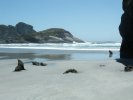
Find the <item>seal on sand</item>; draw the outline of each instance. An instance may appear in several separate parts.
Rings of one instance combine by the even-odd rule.
[[[14,71],[18,71],[25,70],[24,65],[24,64],[19,58],[18,60],[18,64],[15,69]]]

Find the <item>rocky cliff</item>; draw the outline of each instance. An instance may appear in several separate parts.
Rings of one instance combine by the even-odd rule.
[[[15,25],[17,26],[7,25],[9,26],[4,25],[0,25],[0,43],[71,43],[75,41],[76,42],[83,42],[83,41],[73,36],[70,32],[60,28],[53,28],[38,32],[36,32],[33,28],[33,26],[27,24],[22,22],[19,22],[19,23]]]
[[[121,23],[119,27],[120,34],[122,37],[122,42],[120,50],[120,58],[133,58],[133,0],[123,0],[123,10],[124,12],[121,18]]]

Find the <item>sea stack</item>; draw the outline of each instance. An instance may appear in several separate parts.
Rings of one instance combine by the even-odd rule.
[[[133,59],[133,0],[123,0],[123,10],[124,12],[121,18],[121,23],[119,27],[120,34],[122,38],[122,41],[120,51],[120,58],[126,58]]]

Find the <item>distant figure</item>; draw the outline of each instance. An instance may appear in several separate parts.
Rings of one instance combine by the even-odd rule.
[[[110,49],[109,52],[109,57],[112,57],[113,53]]]

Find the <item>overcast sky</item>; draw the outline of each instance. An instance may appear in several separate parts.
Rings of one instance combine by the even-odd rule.
[[[86,41],[121,41],[121,38],[119,34],[118,27],[120,23],[120,19],[123,12],[122,9],[122,0],[0,0],[0,24],[10,25],[14,25],[19,22],[25,22],[25,23],[33,25],[34,29],[38,31],[41,31],[50,28],[63,28],[69,31],[75,36],[80,38]]]

